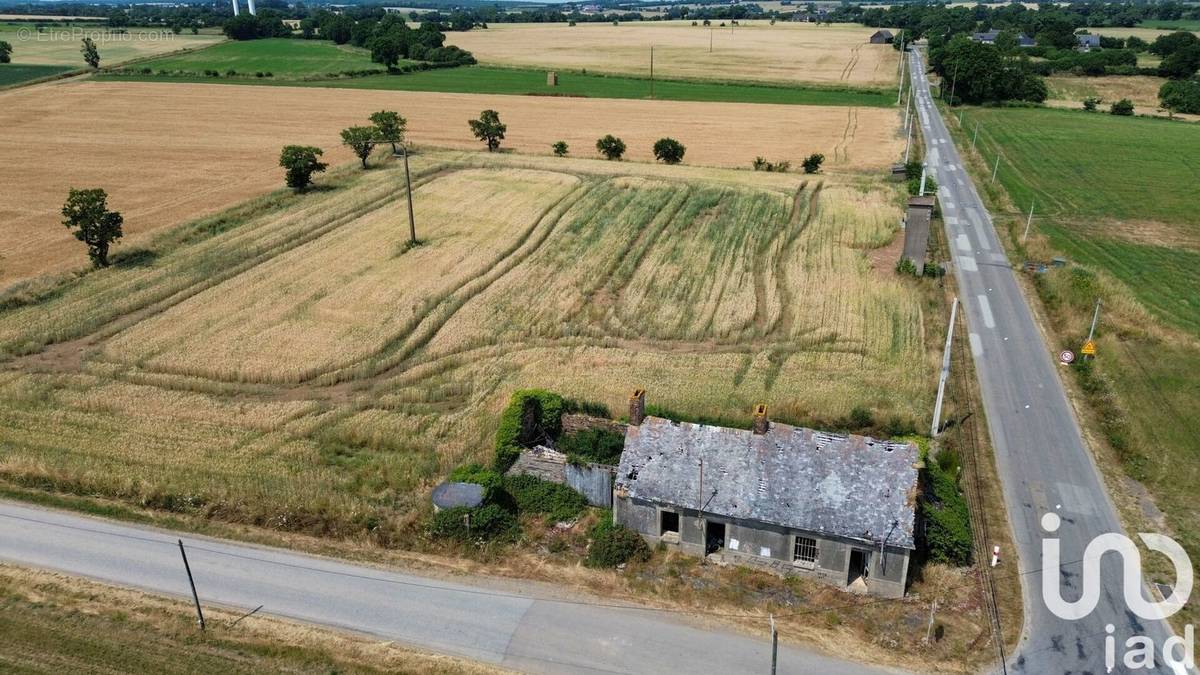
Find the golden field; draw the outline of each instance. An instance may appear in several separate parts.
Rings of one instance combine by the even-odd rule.
[[[1083,99],[1090,96],[1095,96],[1103,99],[1099,109],[1105,110],[1114,102],[1124,98],[1130,99],[1135,104],[1135,113],[1141,115],[1156,115],[1166,117],[1168,113],[1159,108],[1158,91],[1167,80],[1163,78],[1143,75],[1129,76],[1081,77],[1065,75],[1057,75],[1046,78],[1050,96],[1046,102],[1047,106],[1076,109],[1081,108]],[[1188,119],[1199,119],[1197,115],[1174,114],[1175,118]]]
[[[224,35],[210,34],[192,35],[186,32],[176,36],[166,29],[130,28],[123,33],[112,32],[104,25],[46,26],[43,32],[37,31],[33,22],[16,24],[0,25],[0,39],[8,42],[13,46],[12,63],[74,66],[82,69],[86,66],[80,53],[80,43],[84,37],[92,37],[100,54],[102,66],[109,66],[134,59],[207,46],[225,40]]]
[[[765,401],[776,418],[820,423],[865,406],[881,419],[921,420],[929,405],[938,339],[925,337],[927,299],[917,284],[871,264],[870,254],[893,240],[903,200],[896,186],[849,173],[809,176],[474,152],[424,151],[412,158],[420,246],[408,250],[401,170],[391,161],[374,170],[348,172],[325,190],[252,202],[231,212],[174,228],[148,241],[148,255],[135,263],[77,276],[0,310],[0,480],[282,530],[334,536],[368,536],[387,545],[405,545],[421,534],[409,526],[427,510],[427,492],[456,463],[489,460],[497,415],[513,389],[537,385],[620,410],[630,389],[648,385],[653,403],[694,415],[738,415]]]
[[[479,149],[465,122],[485,108],[496,108],[510,128],[503,147],[523,153],[549,154],[552,141],[566,139],[575,154],[590,156],[596,138],[611,132],[626,140],[629,160],[651,161],[653,141],[668,134],[687,145],[687,164],[745,168],[757,154],[773,160],[790,159],[795,167],[809,152],[825,153],[828,172],[884,170],[902,151],[898,114],[890,109],[506,96],[387,91],[165,83],[106,83],[85,81],[33,86],[0,94],[0,183],[8,188],[0,195],[0,215],[9,231],[4,259],[0,259],[0,288],[42,273],[74,269],[87,262],[82,248],[59,223],[58,211],[70,187],[104,187],[110,194],[110,206],[125,214],[126,245],[139,244],[147,233],[219,210],[281,185],[283,176],[276,164],[280,147],[288,142],[322,146],[331,164],[350,160],[350,154],[340,146],[338,132],[380,109],[396,109],[408,118],[412,142],[427,146]]]
[[[784,22],[771,25],[765,21],[746,22],[734,28],[692,26],[690,21],[634,22],[615,25],[601,23],[559,24],[493,24],[488,28],[453,34],[454,44],[472,52],[481,63],[648,75],[650,70],[650,47],[654,47],[654,72],[656,76],[729,80],[745,80],[869,87],[889,87],[898,84],[898,52],[889,45],[872,45],[867,42],[874,30],[853,23],[824,26]]]

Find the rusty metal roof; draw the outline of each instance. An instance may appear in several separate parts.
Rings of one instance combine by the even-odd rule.
[[[750,431],[647,417],[640,426],[629,426],[615,484],[633,498],[700,511],[713,515],[756,521],[821,534],[838,536],[913,549],[918,453],[915,444],[882,441],[860,436],[845,436],[772,422],[766,434],[756,435]],[[701,459],[703,463],[703,488],[701,484]]]

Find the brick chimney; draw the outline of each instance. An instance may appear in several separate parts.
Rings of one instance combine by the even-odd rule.
[[[767,406],[764,404],[759,404],[754,408],[753,423],[753,434],[760,435],[766,434],[769,428],[769,420],[767,416]]]
[[[629,424],[635,426],[640,426],[645,417],[645,389],[635,389],[629,399]]]

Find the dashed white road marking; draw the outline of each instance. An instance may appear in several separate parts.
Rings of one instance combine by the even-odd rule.
[[[990,329],[994,329],[996,325],[995,320],[990,308],[990,304],[986,295],[977,295],[977,298],[984,321],[986,327]]]
[[[979,357],[983,355],[983,349],[980,337],[977,333],[971,332],[969,335],[969,340],[971,351],[974,357]]]
[[[978,272],[978,267],[977,262],[975,258],[971,256],[958,256],[958,262],[961,269],[967,272]]]
[[[971,252],[972,248],[969,239],[966,234],[959,234],[956,238],[956,245],[960,251],[967,253]]]

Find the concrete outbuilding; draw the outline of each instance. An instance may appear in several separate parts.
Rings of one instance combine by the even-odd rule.
[[[916,445],[834,434],[769,422],[764,405],[756,408],[753,430],[672,421],[654,416],[632,416],[614,486],[614,521],[638,531],[651,545],[664,544],[687,553],[726,562],[755,566],[786,575],[805,575],[849,590],[887,597],[903,597],[906,588],[910,558],[915,546],[916,508],[918,493],[918,455]],[[645,396],[639,393],[631,402],[638,409]]]
[[[905,235],[902,259],[911,261],[919,273],[923,270],[927,255],[931,219],[936,200],[932,195],[911,197],[909,200],[905,218]]]

